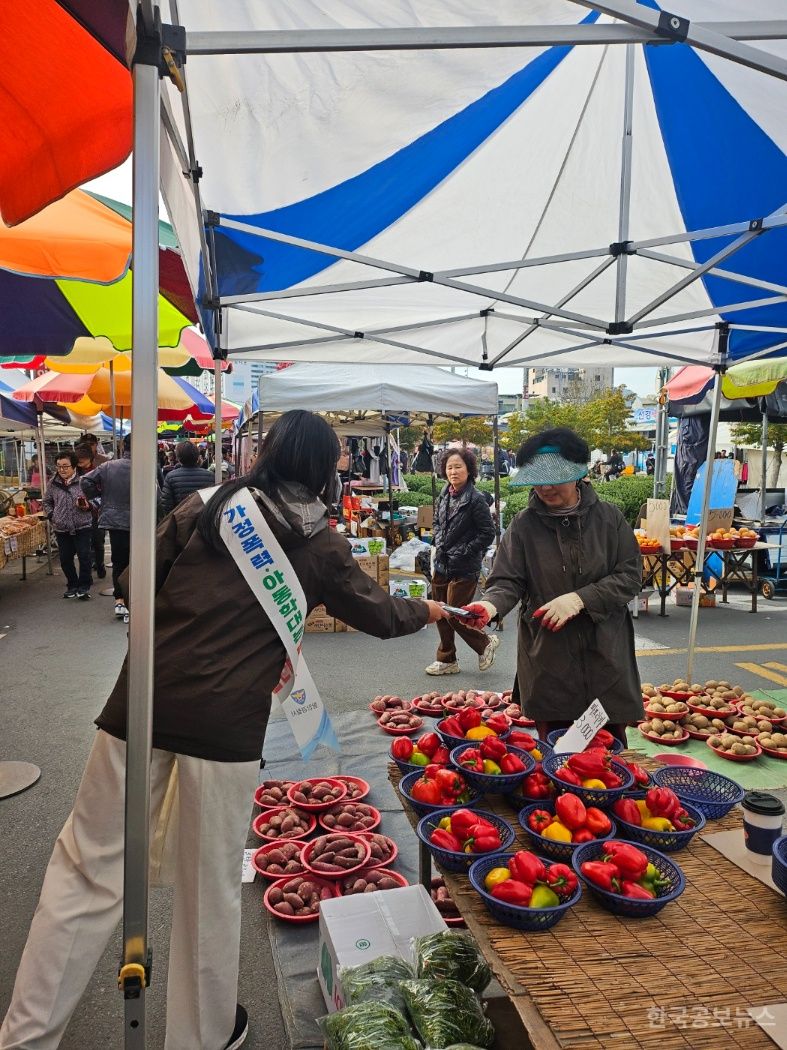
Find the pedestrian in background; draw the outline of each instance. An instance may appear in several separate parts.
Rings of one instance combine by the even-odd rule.
[[[178,466],[166,475],[162,491],[161,504],[163,515],[169,514],[179,503],[195,491],[212,486],[215,482],[214,474],[199,466],[199,452],[195,445],[186,440],[177,445],[175,454]]]
[[[98,438],[93,433],[85,433],[80,436],[79,443],[81,445],[85,444],[90,446],[92,454],[92,460],[94,468],[104,463],[109,461],[109,457],[105,455],[100,451]]]
[[[90,499],[101,499],[98,526],[109,531],[112,566],[113,592],[115,599],[115,616],[128,623],[129,614],[118,583],[120,576],[129,564],[130,546],[131,434],[123,437],[121,458],[104,463],[81,478],[82,491]]]
[[[91,538],[93,566],[99,579],[106,578],[105,553],[106,530],[99,528],[98,523],[98,502],[90,503],[92,518]],[[77,473],[81,478],[101,464],[95,463],[93,448],[90,444],[77,444],[74,450],[77,460]],[[107,462],[106,456],[102,459]]]
[[[67,588],[63,596],[67,599],[76,598],[84,601],[90,598],[92,549],[91,540],[93,518],[90,506],[80,487],[80,480],[77,470],[77,455],[72,451],[64,451],[57,456],[55,473],[43,498],[44,509],[51,522],[56,535],[61,567],[66,578]],[[75,566],[75,557],[78,562],[78,572]]]

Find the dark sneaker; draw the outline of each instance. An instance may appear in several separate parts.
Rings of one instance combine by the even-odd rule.
[[[106,569],[104,565],[99,565],[101,566],[96,566],[96,574],[99,579],[104,579],[106,576]]]
[[[79,590],[76,595],[79,600],[89,600],[91,597],[90,592],[86,590]]]
[[[235,1026],[229,1041],[223,1050],[235,1050],[244,1043],[248,1035],[248,1015],[246,1009],[239,1004],[236,1004],[236,1013]]]
[[[63,598],[68,599],[73,599],[77,598],[77,590],[69,588],[63,593]]]

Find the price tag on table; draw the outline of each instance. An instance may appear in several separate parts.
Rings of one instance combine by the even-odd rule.
[[[256,871],[252,864],[252,859],[255,849],[244,849],[242,872],[242,883],[250,883],[254,882],[256,875]]]
[[[555,753],[570,753],[584,751],[597,732],[609,722],[609,717],[600,701],[596,699],[562,736],[556,742],[553,749]]]

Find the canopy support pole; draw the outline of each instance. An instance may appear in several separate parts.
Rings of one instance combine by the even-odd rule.
[[[687,657],[687,680],[690,684],[694,679],[694,664],[699,608],[704,570],[704,560],[708,530],[708,519],[722,390],[722,378],[726,369],[727,349],[729,337],[729,331],[726,323],[719,326],[719,362],[715,367],[716,374],[714,383],[709,436],[707,451],[698,547],[695,556],[694,576]]]
[[[214,404],[215,408],[214,425],[214,467],[216,484],[221,484],[222,480],[222,394],[221,361],[217,359],[214,363]]]
[[[45,452],[45,438],[43,424],[43,414],[42,410],[37,410],[37,417],[36,440],[38,450],[40,485],[42,498],[46,495],[47,487]],[[47,564],[47,575],[53,576],[51,544],[51,526],[49,520],[45,520]]]
[[[765,524],[767,491],[768,440],[768,436],[769,424],[767,410],[762,414],[761,457],[761,477],[760,500],[760,520],[761,524]]]
[[[669,368],[662,368],[659,372],[659,381],[660,389],[657,416],[656,441],[656,460],[654,470],[654,498],[663,498],[665,494],[669,439],[669,408],[668,396],[665,388],[669,378]]]
[[[621,172],[618,235],[619,245],[624,245],[628,241],[630,210],[632,155],[632,135],[635,51],[633,44],[627,44],[625,59],[625,79],[624,114],[621,159]],[[615,312],[615,323],[624,322],[625,316],[627,268],[628,255],[627,251],[621,250],[617,257]]]
[[[499,418],[496,413],[493,419],[493,435],[494,485],[495,525],[496,541],[499,546],[501,535],[500,504],[500,483],[499,460],[500,449],[499,438]]]
[[[391,470],[391,451],[390,436],[391,428],[390,423],[386,418],[385,425],[385,444],[388,467],[386,474],[386,479],[389,509],[388,530],[388,540],[389,550],[392,551],[394,546],[394,521],[393,496]]]
[[[144,1050],[146,1043],[145,990],[150,978],[151,954],[148,944],[149,833],[154,653],[154,605],[157,463],[157,371],[159,262],[158,255],[159,135],[160,88],[158,62],[160,49],[147,47],[136,57],[133,69],[134,107],[133,188],[133,349],[132,396],[134,427],[131,486],[129,607],[132,613],[129,628],[124,876],[123,951],[118,983],[125,997],[125,1050]],[[146,27],[152,33],[152,19]]]
[[[115,385],[114,362],[110,358],[109,365],[109,374],[112,420],[112,442],[113,458],[117,458],[118,454],[117,429],[116,416],[116,394]]]

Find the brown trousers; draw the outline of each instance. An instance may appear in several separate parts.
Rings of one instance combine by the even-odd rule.
[[[456,644],[455,635],[458,634],[473,651],[480,655],[486,648],[490,640],[484,631],[467,625],[457,618],[453,618],[437,620],[437,625],[440,641],[436,656],[437,661],[451,663],[456,660]],[[477,587],[477,578],[449,580],[435,574],[432,578],[432,596],[433,600],[457,607],[472,603]]]

